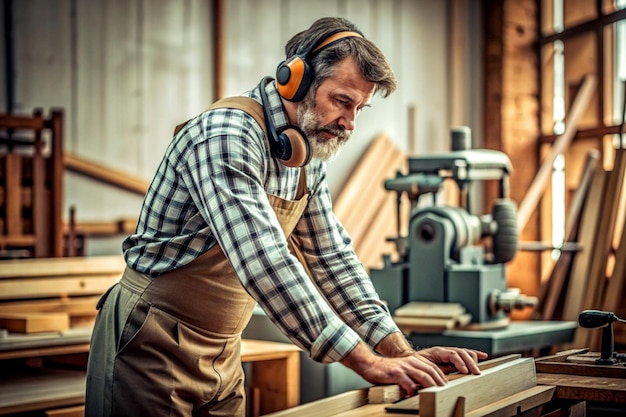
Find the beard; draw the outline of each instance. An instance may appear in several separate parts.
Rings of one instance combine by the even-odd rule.
[[[313,158],[324,161],[331,161],[337,156],[342,146],[347,142],[350,137],[352,132],[342,128],[339,124],[323,125],[319,122],[318,114],[316,111],[316,104],[313,94],[308,94],[300,105],[297,110],[297,124],[307,137]],[[324,137],[323,132],[331,133],[334,137],[330,139]]]

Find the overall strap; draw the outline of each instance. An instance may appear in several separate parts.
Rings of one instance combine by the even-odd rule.
[[[233,97],[227,97],[219,100],[212,104],[207,110],[211,110],[219,108],[228,108],[241,110],[252,116],[262,128],[265,134],[266,140],[267,142],[267,133],[262,105],[253,99],[245,96],[237,96]],[[181,124],[177,125],[174,131],[174,136],[190,121],[188,120]]]

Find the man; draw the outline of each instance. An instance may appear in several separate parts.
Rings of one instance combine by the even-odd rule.
[[[339,18],[322,18],[286,43],[287,60],[278,67],[276,80],[265,79],[244,98],[223,101],[178,128],[146,195],[136,232],[123,242],[124,255],[128,266],[120,282],[102,297],[92,339],[87,381],[86,416],[194,415],[229,416],[245,415],[244,376],[239,355],[240,337],[257,302],[284,334],[316,360],[323,363],[340,362],[372,383],[397,383],[411,396],[421,387],[446,384],[444,371],[480,373],[475,363],[487,355],[473,350],[437,347],[415,351],[397,328],[352,249],[350,239],[332,212],[324,161],[333,157],[355,128],[355,119],[376,93],[386,97],[396,89],[396,79],[383,53],[350,22]]]

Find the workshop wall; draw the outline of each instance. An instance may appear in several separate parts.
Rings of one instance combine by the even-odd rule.
[[[204,0],[169,1],[163,0],[91,1],[87,0],[13,0],[11,25],[0,24],[6,39],[12,40],[13,53],[10,58],[13,78],[4,64],[0,70],[0,112],[12,109],[14,113],[30,113],[34,107],[65,109],[65,150],[80,157],[149,181],[169,141],[174,126],[203,110],[215,97],[213,55],[213,2]],[[236,95],[254,87],[263,76],[273,74],[283,55],[284,44],[294,33],[307,27],[317,18],[327,15],[344,16],[356,23],[388,56],[399,80],[399,90],[387,99],[377,98],[358,120],[355,134],[337,159],[329,164],[329,179],[332,193],[336,195],[367,146],[377,134],[385,131],[401,149],[423,153],[447,151],[450,126],[461,124],[471,125],[476,140],[480,142],[480,56],[479,3],[468,0],[433,1],[425,0],[321,0],[314,2],[291,0],[223,0],[225,37],[225,95]],[[77,221],[112,221],[120,218],[135,219],[141,205],[141,197],[68,172],[65,179],[65,217],[72,205],[76,208]],[[109,246],[89,245],[90,254],[118,253],[121,240],[116,238]],[[408,144],[408,132],[411,122],[415,127],[417,143]],[[4,63],[8,56],[6,41],[0,48]],[[411,105],[416,109],[414,120],[408,120]]]

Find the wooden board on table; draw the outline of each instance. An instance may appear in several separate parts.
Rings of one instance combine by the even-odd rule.
[[[350,391],[328,398],[294,407],[266,415],[265,417],[316,417],[333,415],[347,411],[352,410],[367,404],[367,399],[368,389],[364,388],[358,390]]]
[[[534,360],[530,358],[519,358],[497,365],[485,370],[479,375],[467,375],[449,382],[446,386],[425,388],[419,391],[418,400],[411,398],[386,407],[388,411],[418,414],[423,416],[448,417],[454,412],[458,399],[463,396],[465,403],[464,412],[469,412],[537,386]]]
[[[536,373],[547,374],[574,375],[601,378],[611,378],[626,379],[626,368],[618,364],[614,365],[596,365],[594,361],[600,357],[599,352],[589,352],[588,349],[573,349],[550,356],[536,359]]]
[[[397,385],[387,385],[379,387],[377,386],[370,388],[370,394],[369,403],[384,402],[379,400],[385,395],[385,403],[396,403],[404,398],[404,391]],[[521,358],[521,354],[511,354],[496,358],[482,361],[477,364],[481,372]],[[407,408],[416,412],[419,411],[419,395],[402,400],[403,402],[399,409],[392,405],[387,406],[388,411],[395,411],[406,412]],[[447,375],[448,382],[467,376],[468,375],[458,372]],[[391,397],[394,393],[398,394],[396,398]],[[373,399],[372,396],[372,390],[373,392]]]

